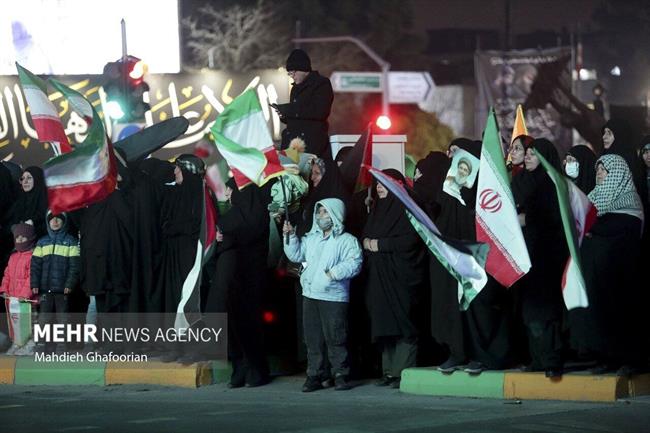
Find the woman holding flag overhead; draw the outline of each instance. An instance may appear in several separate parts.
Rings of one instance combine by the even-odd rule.
[[[227,301],[229,317],[229,352],[233,367],[229,388],[238,388],[247,385],[252,387],[264,385],[269,382],[269,370],[264,350],[262,322],[262,304],[266,278],[269,232],[269,214],[267,207],[270,192],[268,188],[260,188],[253,184],[239,190],[233,177],[226,183],[227,191],[232,208],[219,218],[218,225],[223,237],[222,243],[230,243],[234,256],[227,259],[234,266],[233,273],[228,280],[221,280],[228,286]]]
[[[645,328],[639,320],[643,315],[638,301],[642,295],[636,278],[637,260],[639,256],[641,233],[644,216],[641,201],[634,185],[632,174],[624,159],[620,155],[607,154],[600,157],[596,165],[596,186],[588,196],[597,209],[598,216],[594,224],[586,235],[581,246],[581,264],[587,288],[589,307],[583,311],[572,310],[569,314],[571,325],[571,345],[579,354],[595,356],[599,364],[591,372],[601,374],[619,369],[619,375],[630,375],[643,361],[644,350],[639,348],[639,331]]]
[[[192,267],[195,263],[203,213],[203,176],[205,169],[203,161],[194,155],[185,154],[179,156],[175,162],[175,184],[168,186],[163,199],[161,212],[162,234],[162,252],[160,276],[158,280],[158,292],[163,298],[163,312],[168,313],[176,313],[183,294],[183,285]],[[161,360],[165,362],[175,361],[182,356],[180,346],[168,347]]]
[[[561,285],[562,274],[568,255],[568,250],[563,230],[560,211],[554,184],[542,166],[536,152],[542,155],[558,172],[562,172],[560,159],[554,145],[548,139],[535,139],[527,149],[524,163],[526,169],[513,178],[512,187],[515,202],[522,213],[521,222],[527,247],[532,265],[531,269],[518,283],[520,307],[527,333],[532,362],[528,369],[545,371],[547,377],[557,377],[562,375],[562,318],[564,310]]]

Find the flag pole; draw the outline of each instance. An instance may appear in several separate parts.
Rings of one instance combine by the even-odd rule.
[[[285,221],[289,223],[289,217],[288,204],[284,180],[284,176],[280,176],[280,179],[283,196],[285,211]],[[290,234],[288,232],[285,236],[285,242],[288,246],[290,238]]]

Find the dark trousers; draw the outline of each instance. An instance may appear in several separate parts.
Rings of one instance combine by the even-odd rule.
[[[335,376],[340,375],[348,376],[349,372],[349,359],[347,347],[348,321],[348,303],[317,300],[303,297],[303,321],[304,339],[307,349],[308,366],[307,367],[307,376],[316,376],[328,379],[331,375],[327,365],[328,358]]]
[[[401,374],[404,369],[416,366],[417,356],[417,338],[384,337],[380,339],[382,347],[382,366],[383,374],[395,377],[401,377]]]
[[[39,300],[39,324],[42,326],[48,324],[67,324],[68,320],[68,313],[69,309],[68,302],[68,295],[61,293],[45,293],[40,295]],[[48,350],[52,350],[56,347],[56,343],[46,344]]]

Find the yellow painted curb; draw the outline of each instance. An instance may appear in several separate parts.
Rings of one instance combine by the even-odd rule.
[[[520,373],[506,373],[504,380],[504,398],[509,399],[567,400],[592,401],[614,401],[619,398],[628,396],[628,380],[614,375],[601,375],[595,376],[587,373],[583,374],[578,373],[568,374],[556,379],[550,379],[545,377],[544,373]]]
[[[641,375],[633,376],[628,379],[629,397],[635,397],[645,395],[650,395],[650,374],[643,374]]]
[[[0,384],[14,384],[16,359],[15,357],[5,356],[0,356]]]
[[[148,384],[185,387],[195,388],[201,386],[212,384],[212,371],[209,363],[198,363],[187,366],[174,363],[166,363],[155,361],[145,363],[125,362],[108,362],[105,371],[105,385],[130,384]]]

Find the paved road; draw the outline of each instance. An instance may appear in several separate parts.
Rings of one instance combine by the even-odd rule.
[[[519,404],[500,400],[414,396],[369,385],[360,386],[348,392],[336,392],[332,389],[306,394],[299,392],[303,378],[297,376],[279,379],[263,388],[229,390],[223,384],[197,389],[183,389],[152,386],[122,386],[100,387],[81,386],[59,387],[0,386],[0,433],[57,432],[220,432],[290,432],[294,433],[353,432],[381,433],[386,432],[412,432],[479,433],[494,432],[555,433],[650,432],[650,397],[608,404],[546,401],[525,401]]]

